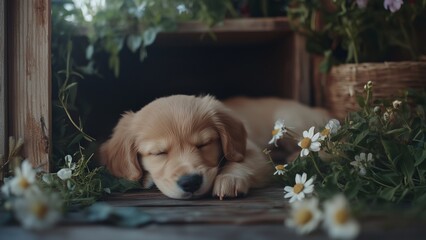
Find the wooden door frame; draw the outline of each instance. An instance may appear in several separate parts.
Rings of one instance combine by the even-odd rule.
[[[0,5],[0,10],[8,15],[3,19],[5,29],[1,29],[7,34],[1,34],[7,38],[4,56],[0,56],[0,63],[7,73],[0,74],[0,87],[7,90],[0,93],[0,97],[4,98],[4,107],[0,112],[0,127],[4,127],[5,131],[1,137],[0,142],[6,152],[8,135],[24,139],[23,157],[29,160],[34,167],[38,167],[45,171],[49,171],[51,139],[51,0],[3,0],[4,5]]]
[[[7,98],[6,73],[6,17],[6,1],[0,1],[0,155],[2,154],[6,155],[6,145],[8,133],[7,132],[7,126],[6,122],[7,116],[7,106],[6,102]],[[3,177],[3,169],[4,163],[0,161],[0,181]]]

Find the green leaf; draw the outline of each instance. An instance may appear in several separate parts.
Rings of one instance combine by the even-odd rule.
[[[142,43],[142,37],[140,35],[136,35],[132,34],[127,37],[127,42],[126,42],[129,49],[134,53],[139,49]]]
[[[155,41],[157,33],[161,31],[161,28],[159,27],[151,27],[144,31],[143,36],[143,42],[145,47],[150,45]]]
[[[394,188],[385,188],[380,191],[379,192],[379,196],[384,199],[388,201],[393,201],[394,199],[395,194],[398,189],[401,186],[398,186]]]
[[[407,181],[412,182],[412,177],[415,169],[414,166],[414,157],[408,152],[407,148],[403,148],[401,149],[402,153],[402,158],[396,163],[398,163],[397,166],[401,171],[407,179]]]
[[[398,145],[397,144],[393,142],[388,140],[383,140],[382,138],[382,141],[381,141],[385,151],[385,153],[387,157],[391,162],[395,162],[397,158],[400,154]]]
[[[86,49],[86,59],[89,60],[92,58],[94,51],[94,47],[91,43]]]
[[[369,130],[368,129],[364,131],[357,135],[353,143],[354,145],[358,145],[361,141],[363,141],[365,137],[369,134]]]
[[[364,97],[360,95],[356,95],[356,100],[358,104],[361,108],[364,108],[365,106],[365,101]]]
[[[326,51],[324,54],[324,58],[322,62],[320,64],[319,68],[320,72],[324,73],[328,73],[332,66],[331,55],[331,51]]]
[[[141,47],[140,49],[139,56],[140,61],[142,62],[147,56],[148,55],[146,50],[145,47]]]
[[[345,196],[349,198],[350,199],[356,196],[358,193],[362,185],[359,182],[355,181],[348,181],[346,185],[345,186],[344,190]]]
[[[411,151],[413,155],[415,159],[415,161],[414,166],[416,167],[423,163],[426,159],[426,143],[424,143],[424,145],[423,149],[414,149],[411,145],[410,148],[410,153]]]

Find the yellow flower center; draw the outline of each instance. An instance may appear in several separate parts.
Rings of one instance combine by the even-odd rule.
[[[45,204],[41,203],[36,203],[32,205],[31,210],[35,216],[39,219],[44,219],[48,212],[48,208]]]
[[[321,132],[320,134],[323,136],[328,136],[330,133],[330,129],[326,128],[324,128]]]
[[[299,183],[297,184],[295,184],[293,188],[293,192],[297,194],[301,192],[304,188],[304,185]]]
[[[304,138],[301,142],[301,147],[304,149],[310,148],[309,147],[311,144],[311,139],[309,138]]]
[[[285,166],[283,165],[276,165],[275,168],[276,170],[280,170],[281,171],[285,169]]]
[[[27,180],[26,178],[21,178],[19,182],[19,186],[23,189],[27,189],[30,185],[30,184]]]
[[[301,210],[297,212],[295,218],[295,222],[299,225],[304,225],[310,221],[312,221],[311,220],[313,216],[312,212],[307,209],[301,209]]]
[[[335,214],[335,221],[339,224],[343,225],[344,224],[348,221],[350,217],[349,212],[345,209],[341,208],[343,209],[339,209]]]
[[[274,129],[272,132],[273,137],[274,136],[279,133],[280,129]]]

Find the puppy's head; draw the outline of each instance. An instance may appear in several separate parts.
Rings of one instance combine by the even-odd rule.
[[[114,175],[132,180],[138,180],[142,178],[143,170],[149,172],[156,186],[166,195],[172,198],[184,199],[202,196],[209,192],[218,173],[220,161],[242,161],[246,150],[246,132],[242,123],[225,107],[211,96],[199,97],[180,95],[175,95],[155,100],[136,113],[131,112],[125,113],[115,128],[111,138],[101,146],[100,153],[101,160]]]

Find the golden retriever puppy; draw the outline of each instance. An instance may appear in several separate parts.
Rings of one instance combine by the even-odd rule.
[[[147,105],[137,112],[128,112],[123,115],[114,130],[111,138],[101,146],[100,151],[101,162],[116,176],[132,180],[141,180],[143,174],[149,174],[156,186],[166,195],[171,198],[182,199],[196,198],[211,193],[221,199],[225,197],[235,197],[246,194],[251,187],[262,187],[270,178],[273,167],[266,159],[260,148],[247,138],[246,130],[241,120],[235,116],[233,112],[211,96],[200,97],[181,95],[175,95],[168,97],[160,98]]]
[[[224,101],[224,104],[234,112],[239,118],[243,120],[248,132],[248,138],[252,140],[258,147],[265,148],[271,138],[271,131],[276,120],[280,119],[284,120],[286,127],[298,134],[302,135],[303,131],[308,129],[313,126],[317,126],[316,131],[320,130],[319,128],[324,127],[326,123],[330,120],[330,115],[326,110],[319,108],[312,108],[293,100],[289,100],[272,97],[255,98],[239,97],[235,97]],[[292,142],[287,139],[278,141],[279,149],[283,158],[289,157],[288,161],[295,159],[292,153],[299,152],[300,149],[297,145],[297,139]]]

